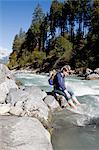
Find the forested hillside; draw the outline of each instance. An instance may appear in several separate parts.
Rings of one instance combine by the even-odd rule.
[[[99,41],[99,0],[67,0],[63,2],[57,1],[59,0],[53,0],[49,10],[45,15],[40,5],[38,4],[33,12],[33,14],[31,20],[31,24],[27,32],[25,33],[21,28],[18,34],[15,35],[15,37],[13,41],[13,50],[10,56],[8,67],[11,69],[17,68],[16,69],[29,67],[34,69],[39,68],[43,71],[48,71],[52,68],[59,68],[65,64],[69,64],[73,69],[81,67],[88,67],[92,69],[99,67],[99,49],[98,45]]]

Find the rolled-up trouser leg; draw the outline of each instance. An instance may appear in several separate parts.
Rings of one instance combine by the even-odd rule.
[[[70,86],[67,85],[67,89],[66,87],[67,92],[72,96],[70,97],[74,96],[74,93]]]
[[[73,91],[70,86],[67,86],[66,90],[67,90],[69,94],[70,94],[73,101],[74,102],[79,105],[80,105],[79,101],[77,99]]]

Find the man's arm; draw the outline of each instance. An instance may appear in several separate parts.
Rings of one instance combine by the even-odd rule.
[[[53,85],[53,81],[50,77],[48,80],[48,81],[50,85]]]
[[[66,89],[65,86],[64,80],[60,73],[58,73],[57,76],[59,87],[60,89],[64,91]]]

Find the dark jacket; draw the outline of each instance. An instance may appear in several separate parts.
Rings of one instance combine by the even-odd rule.
[[[67,88],[65,88],[65,83],[64,78],[61,73],[62,72],[58,72],[55,76],[53,81],[54,89],[55,90],[59,90],[63,91]]]

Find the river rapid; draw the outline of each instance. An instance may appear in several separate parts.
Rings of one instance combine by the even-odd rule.
[[[99,80],[82,80],[81,78],[75,77],[67,77],[65,80],[73,89],[79,101],[86,104],[84,110],[83,108],[83,113],[79,114],[74,113],[66,110],[65,109],[61,111],[55,112],[53,115],[53,121],[52,125],[54,129],[53,132],[52,137],[52,141],[53,149],[56,150],[99,150]],[[53,89],[52,88],[48,83],[48,76],[46,75],[27,74],[23,73],[18,73],[20,74],[16,74],[16,78],[22,82],[25,86],[30,86],[32,85],[40,87],[41,89],[47,91],[45,92],[49,92]]]

